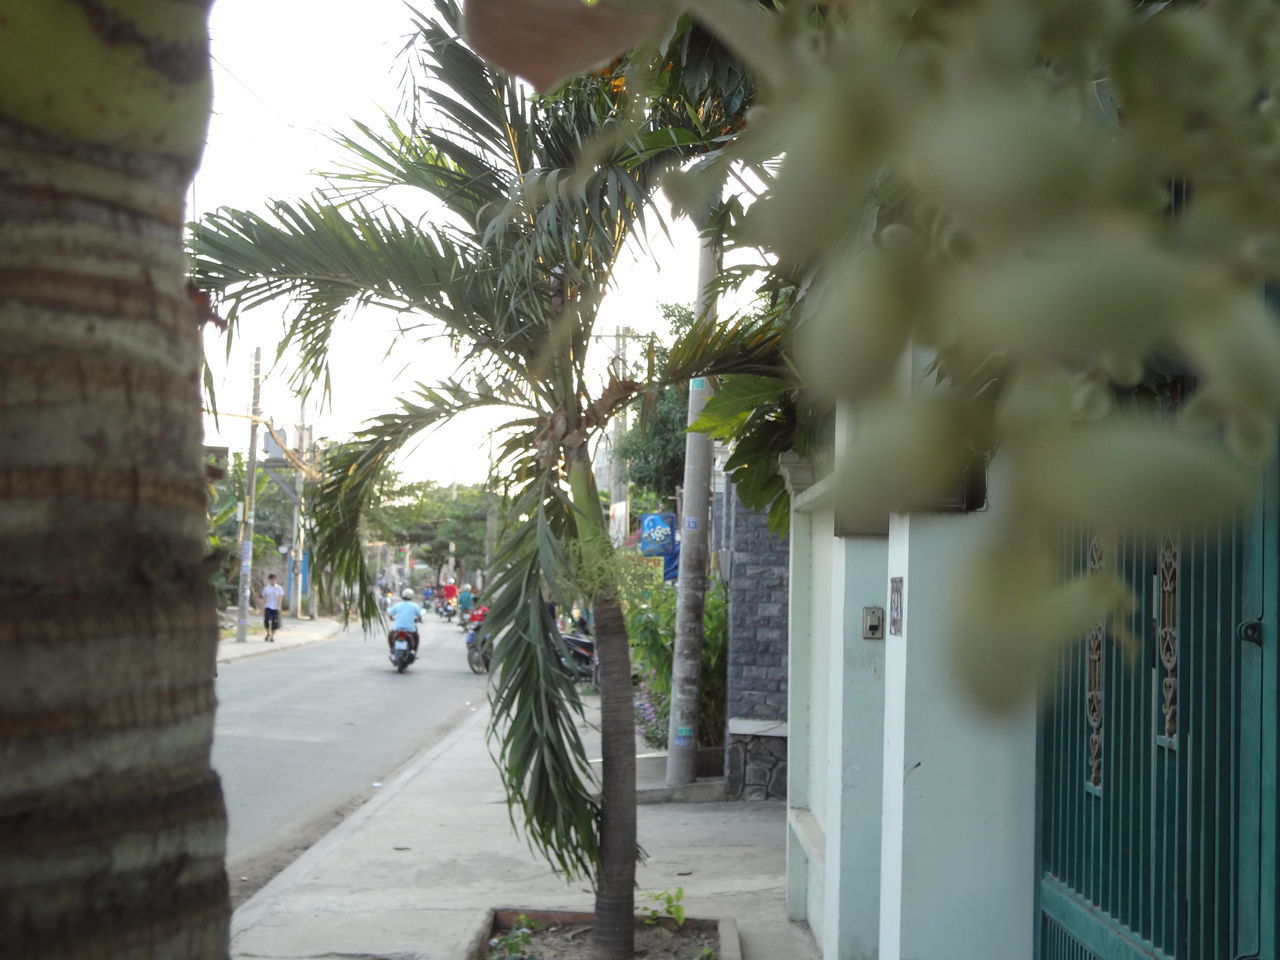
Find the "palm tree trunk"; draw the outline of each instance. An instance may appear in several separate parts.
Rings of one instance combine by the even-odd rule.
[[[602,808],[600,832],[601,862],[597,885],[593,942],[596,960],[629,960],[634,950],[634,892],[637,843],[635,726],[628,639],[620,602],[611,594],[597,597],[594,604],[597,650],[600,664],[602,759]]]
[[[0,957],[74,957],[225,958],[229,899],[223,864],[225,818],[219,783],[209,764],[213,729],[214,603],[203,559],[206,540],[199,404],[199,329],[184,289],[181,231],[185,190],[199,153],[209,106],[204,12],[200,4],[144,3],[104,15],[92,5],[2,3],[0,41],[0,345],[0,623]]]
[[[633,697],[628,639],[621,606],[611,579],[607,577],[592,599],[595,621],[597,654],[600,664],[602,763],[600,842],[600,864],[596,884],[595,919],[592,932],[593,960],[630,960],[634,951],[634,892],[637,845],[636,814],[636,760]],[[613,554],[585,445],[573,452],[569,468],[570,487],[578,512],[579,536],[585,568],[595,571],[610,570]]]

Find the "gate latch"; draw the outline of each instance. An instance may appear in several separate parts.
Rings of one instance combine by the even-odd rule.
[[[1263,641],[1262,621],[1258,620],[1249,620],[1241,623],[1237,628],[1237,635],[1240,640],[1246,642],[1261,646]]]

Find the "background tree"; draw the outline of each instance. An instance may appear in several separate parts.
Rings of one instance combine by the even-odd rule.
[[[627,482],[640,489],[631,491],[632,500],[643,502],[653,502],[670,508],[670,500],[683,480],[687,393],[685,384],[661,388],[631,405],[636,423],[621,436],[615,454],[624,460]],[[676,338],[687,335],[695,320],[692,308],[684,304],[662,303],[660,308],[670,335]],[[669,349],[657,338],[648,345],[648,364],[655,369],[661,369],[669,360]]]
[[[224,475],[209,484],[209,545],[218,562],[212,573],[219,608],[236,604],[240,563],[237,551],[242,523],[237,514],[237,507],[245,502],[245,457],[236,451]],[[251,597],[258,597],[267,572],[284,573],[278,547],[289,542],[292,535],[293,503],[265,471],[259,467],[255,485],[253,566],[255,581],[251,588]]]
[[[489,491],[482,485],[441,485],[431,481],[405,482],[394,472],[388,471],[387,478],[375,491],[366,511],[367,536],[372,540],[411,546],[417,567],[417,580],[433,580],[440,569],[453,555],[470,580],[474,572],[482,570],[486,554],[486,526],[491,499]]]
[[[229,904],[223,858],[226,823],[218,780],[210,766],[217,631],[207,570],[206,487],[202,458],[200,322],[184,288],[180,228],[189,181],[204,143],[210,100],[205,3],[146,0],[114,6],[0,1],[0,352],[0,415],[5,427],[0,452],[0,610],[0,956],[13,957],[137,956],[215,960],[227,956]],[[74,543],[78,575],[66,577],[68,549]]]
[[[687,410],[686,390],[679,385],[658,391],[649,411],[621,436],[615,452],[625,463],[627,480],[633,487],[632,500],[667,501],[667,507],[683,477],[684,457],[684,432]]]

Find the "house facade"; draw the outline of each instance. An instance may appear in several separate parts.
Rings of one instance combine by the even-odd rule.
[[[999,517],[1001,493],[995,464],[988,507],[973,512],[893,515],[881,531],[841,531],[830,478],[818,478],[797,458],[783,464],[792,496],[789,655],[788,903],[791,917],[809,923],[826,960],[1219,960],[1276,957],[1277,749],[1277,481],[1267,471],[1264,503],[1232,524],[1157,538],[1104,542],[1082,530],[1064,537],[1063,563],[1068,572],[1108,566],[1122,573],[1137,601],[1127,628],[1137,642],[1131,651],[1101,626],[1062,652],[1036,701],[1010,716],[985,714],[957,688],[945,643],[955,573]]]

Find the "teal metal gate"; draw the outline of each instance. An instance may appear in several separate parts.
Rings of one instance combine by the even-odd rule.
[[[1052,685],[1050,710],[1042,719],[1039,770],[1039,960],[1234,960],[1274,955],[1274,903],[1275,683],[1268,677],[1274,644],[1275,558],[1269,507],[1246,522],[1145,540],[1105,543],[1084,533],[1069,537],[1064,549],[1069,569],[1118,569],[1134,591],[1137,604],[1127,626],[1138,642],[1131,652],[1100,626],[1062,654]]]

